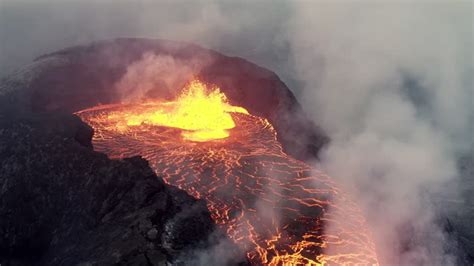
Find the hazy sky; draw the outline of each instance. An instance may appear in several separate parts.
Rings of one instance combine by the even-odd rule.
[[[242,56],[255,62],[272,66],[274,70],[282,70],[280,74],[284,74],[289,55],[283,39],[279,40],[283,27],[290,15],[291,7],[283,1],[177,1],[95,1],[61,0],[53,1],[31,0],[27,1],[17,0],[0,0],[0,73],[7,73],[20,66],[29,62],[36,56],[68,46],[86,43],[95,40],[119,37],[141,37],[193,41],[204,46],[217,49],[228,54]]]

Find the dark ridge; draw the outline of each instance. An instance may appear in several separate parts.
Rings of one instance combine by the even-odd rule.
[[[2,110],[0,119],[0,265],[7,265],[160,265],[182,261],[183,253],[189,260],[197,257],[202,252],[209,252],[213,246],[226,239],[215,226],[204,202],[196,200],[182,191],[166,185],[153,172],[146,161],[139,157],[128,158],[123,160],[110,160],[104,155],[91,150],[92,130],[77,117],[71,115],[50,113],[32,114],[11,112],[7,113]],[[235,260],[229,260],[229,265],[244,261],[244,254],[238,254],[236,246],[230,246],[235,252]]]

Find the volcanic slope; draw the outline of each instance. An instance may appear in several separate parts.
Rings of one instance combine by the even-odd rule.
[[[113,158],[124,158],[139,155],[148,160],[152,168],[169,184],[184,190],[196,198],[205,199],[214,221],[226,231],[229,237],[245,251],[249,260],[254,264],[288,265],[303,264],[377,264],[374,245],[367,231],[364,220],[355,204],[351,202],[328,176],[298,160],[293,159],[283,152],[273,127],[266,119],[243,113],[232,113],[236,126],[229,130],[230,134],[228,138],[204,142],[189,141],[182,137],[180,129],[154,125],[142,124],[118,130],[116,121],[110,118],[121,114],[126,115],[129,109],[137,108],[139,104],[131,105],[118,105],[96,106],[76,113],[96,131],[93,138],[94,149],[104,153]]]

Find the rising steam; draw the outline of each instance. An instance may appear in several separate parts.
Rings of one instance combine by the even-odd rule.
[[[297,16],[289,23],[288,32],[290,38],[294,63],[297,73],[305,83],[306,91],[313,91],[309,102],[318,104],[311,107],[322,118],[317,119],[332,135],[337,131],[344,136],[350,135],[355,129],[362,128],[361,118],[367,117],[373,120],[366,123],[379,123],[378,128],[391,116],[377,117],[373,113],[387,114],[369,103],[379,103],[395,109],[390,113],[395,123],[406,122],[395,119],[403,117],[413,117],[419,121],[423,120],[437,130],[444,132],[446,137],[459,139],[459,143],[470,140],[468,116],[472,114],[472,82],[470,78],[473,68],[471,47],[472,43],[472,16],[455,5],[395,5],[391,4],[367,5],[354,4],[350,5],[328,5],[318,13],[317,9],[303,6],[296,9]],[[400,126],[385,127],[387,132],[396,132]],[[298,30],[306,27],[311,30]],[[345,127],[346,131],[338,130]]]
[[[317,123],[327,130],[332,139],[331,144],[322,152],[320,165],[329,173],[340,180],[361,204],[374,235],[379,257],[382,263],[390,265],[451,265],[455,263],[451,246],[456,244],[449,241],[437,219],[441,209],[432,203],[442,189],[452,189],[457,181],[456,156],[472,144],[472,82],[469,77],[472,66],[472,26],[469,33],[469,13],[461,10],[459,6],[445,4],[427,5],[410,3],[369,5],[357,3],[318,6],[301,5],[295,6],[295,14],[288,27],[288,31],[296,72],[304,83],[303,105]]]

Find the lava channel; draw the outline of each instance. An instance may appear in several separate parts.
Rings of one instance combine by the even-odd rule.
[[[111,158],[124,158],[138,155],[148,160],[152,169],[170,185],[178,187],[196,198],[206,200],[212,218],[247,255],[248,260],[255,265],[378,265],[374,244],[368,231],[365,220],[357,206],[336,184],[329,176],[284,153],[272,126],[266,119],[249,114],[244,108],[231,106],[218,88],[209,89],[206,85],[198,81],[192,81],[176,101],[105,105],[94,107],[75,113],[84,121],[94,128],[93,145],[95,150],[106,154]]]

